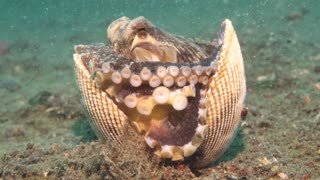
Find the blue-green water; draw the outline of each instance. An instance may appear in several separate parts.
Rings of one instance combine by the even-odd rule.
[[[106,28],[114,20],[122,16],[133,18],[140,16],[144,16],[158,27],[168,32],[190,38],[197,38],[211,41],[220,27],[220,23],[226,18],[231,20],[237,32],[246,65],[246,74],[248,82],[248,93],[247,104],[257,112],[251,113],[246,123],[253,127],[254,133],[248,135],[243,144],[250,144],[251,140],[256,138],[266,142],[266,147],[272,147],[271,150],[264,149],[258,158],[268,156],[278,150],[285,151],[289,143],[273,142],[272,133],[279,132],[299,132],[304,131],[315,132],[306,139],[310,139],[311,149],[317,150],[315,139],[320,130],[311,128],[319,127],[320,115],[320,83],[320,51],[320,3],[316,0],[303,1],[299,0],[224,0],[218,1],[164,0],[137,1],[97,0],[52,1],[48,0],[0,0],[0,129],[0,157],[5,153],[24,148],[27,143],[37,143],[45,147],[49,147],[54,143],[70,148],[81,142],[69,130],[77,119],[67,122],[59,121],[55,124],[48,116],[45,109],[32,115],[27,116],[17,113],[30,106],[29,100],[40,92],[45,90],[58,95],[62,101],[77,97],[78,92],[74,78],[72,54],[74,45],[101,42],[106,42]],[[296,167],[279,166],[288,174],[294,170],[301,171],[292,177],[301,177],[297,175],[310,172],[313,176],[319,171],[319,167],[305,170],[304,161]],[[267,121],[272,124],[280,123],[279,127],[274,125],[274,131],[270,130],[262,137],[256,134],[255,125],[261,121]],[[7,135],[8,131],[16,130],[15,128],[23,129],[23,135],[18,137]],[[307,95],[312,100],[305,106],[300,104]],[[290,164],[296,156],[290,154],[278,161],[291,159]],[[314,159],[319,155],[315,155],[306,159],[320,163]],[[43,128],[47,129],[48,133],[42,134]],[[31,124],[39,123],[39,128]],[[306,116],[305,112],[313,112]],[[290,138],[284,140],[291,142]],[[63,123],[63,128],[58,125]],[[300,119],[304,124],[299,123]]]
[[[37,47],[36,52],[25,50],[13,52],[16,56],[29,57],[36,56],[40,71],[47,68],[47,66],[64,66],[64,64],[72,66],[71,56],[73,49],[73,45],[80,43],[105,42],[106,38],[105,31],[109,23],[122,16],[126,16],[133,18],[140,16],[144,16],[159,27],[174,34],[178,34],[190,38],[197,38],[209,40],[213,39],[223,19],[228,18],[232,20],[239,35],[240,42],[265,40],[268,41],[267,36],[270,34],[276,34],[281,33],[287,39],[295,41],[319,42],[320,36],[318,32],[319,22],[319,4],[314,1],[293,1],[285,0],[279,1],[275,0],[259,1],[250,0],[248,1],[233,1],[229,0],[219,1],[200,1],[202,2],[184,0],[178,1],[101,1],[96,0],[90,1],[40,1],[35,0],[29,1],[1,0],[0,5],[1,10],[0,23],[1,30],[0,37],[0,42],[7,45],[27,43]],[[305,10],[308,14],[297,21],[286,21],[286,17],[296,13],[301,15]],[[51,72],[56,76],[69,76],[72,74],[65,72]]]
[[[35,0],[29,1],[2,0],[0,3],[1,10],[0,25],[1,29],[0,40],[9,44],[13,44],[17,41],[26,41],[40,45],[41,53],[47,61],[61,62],[65,62],[70,55],[72,49],[72,45],[78,43],[105,42],[105,34],[106,28],[110,22],[122,16],[126,16],[133,18],[140,16],[144,16],[156,25],[161,28],[172,33],[181,35],[192,38],[212,39],[219,28],[219,25],[223,19],[228,18],[232,20],[240,36],[240,40],[244,42],[257,39],[264,35],[269,33],[290,32],[290,38],[297,40],[299,39],[312,42],[318,42],[320,38],[317,30],[319,26],[319,17],[318,10],[320,7],[316,1],[293,1],[285,0],[279,1],[275,0],[257,1],[252,0],[246,1],[233,1],[229,0],[219,1],[203,1],[199,2],[186,0],[172,1],[102,1],[97,0],[89,1],[40,1]],[[298,23],[285,21],[286,16],[296,13],[301,13],[301,9],[310,12],[308,16],[304,16],[302,20]],[[241,38],[247,33],[252,33],[249,38]],[[71,64],[70,60],[67,63]]]

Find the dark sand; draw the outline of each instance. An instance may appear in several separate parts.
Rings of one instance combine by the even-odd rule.
[[[45,178],[54,179],[60,178],[71,179],[161,179],[259,179],[318,179],[320,175],[320,39],[319,29],[320,25],[319,3],[315,1],[307,3],[296,1],[267,1],[263,2],[249,1],[247,5],[231,3],[227,0],[223,3],[195,5],[187,1],[174,3],[169,6],[148,4],[141,8],[139,4],[132,5],[111,3],[104,5],[97,3],[79,3],[77,8],[72,8],[74,4],[24,3],[14,2],[1,2],[2,16],[8,18],[1,21],[0,50],[0,179],[41,179]],[[152,152],[143,151],[144,145],[135,150],[130,140],[124,148],[100,143],[89,126],[85,112],[82,107],[74,76],[72,54],[74,45],[80,43],[105,42],[105,29],[110,22],[122,15],[126,15],[132,18],[143,14],[162,29],[191,38],[199,38],[205,40],[212,40],[220,22],[227,17],[232,20],[239,37],[245,62],[247,85],[247,93],[246,104],[249,109],[248,115],[242,120],[237,136],[228,150],[220,159],[207,168],[200,170],[191,170],[188,166],[160,161],[152,156]]]

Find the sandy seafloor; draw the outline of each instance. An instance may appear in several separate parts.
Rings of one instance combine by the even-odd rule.
[[[222,179],[320,179],[320,10],[320,3],[316,0],[305,1],[297,0],[234,1],[230,0],[212,1],[167,0],[163,1],[110,1],[90,0],[61,1],[37,0],[24,1],[16,0],[0,0],[0,159],[0,179],[119,179]],[[86,44],[106,41],[105,31],[109,23],[123,15],[133,18],[143,15],[162,30],[189,38],[196,38],[204,40],[213,40],[220,24],[226,18],[231,19],[237,32],[242,49],[246,71],[247,85],[246,105],[250,108],[247,117],[241,121],[238,134],[228,151],[217,161],[207,168],[200,170],[191,170],[182,164],[146,162],[132,156],[115,155],[116,151],[112,151],[96,139],[88,125],[86,116],[81,104],[78,88],[75,81],[73,62],[73,46],[77,44]]]

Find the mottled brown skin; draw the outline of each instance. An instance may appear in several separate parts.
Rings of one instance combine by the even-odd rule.
[[[143,46],[145,49],[149,49],[153,52],[159,57],[160,61],[166,61],[164,58],[164,53],[159,46],[163,46],[169,49],[174,49],[177,53],[177,63],[186,62],[198,62],[208,57],[209,55],[206,50],[214,47],[211,46],[206,49],[201,48],[200,46],[195,43],[180,37],[174,36],[170,34],[160,30],[143,17],[139,17],[135,19],[131,20],[125,17],[122,17],[111,24],[108,29],[108,37],[111,45],[114,51],[121,54],[133,59],[132,51],[135,47],[139,47]],[[145,39],[147,35],[153,38],[156,43],[146,42],[135,44],[133,44],[134,39],[137,35],[141,40]]]

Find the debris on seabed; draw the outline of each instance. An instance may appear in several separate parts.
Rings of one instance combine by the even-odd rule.
[[[304,98],[304,104],[306,104],[306,105],[310,103],[311,101],[310,96],[309,95],[305,95]]]
[[[273,157],[270,159],[266,158],[268,157],[262,157],[264,158],[259,159],[261,158],[256,159],[262,164],[259,165],[264,166],[269,165],[273,163],[277,163],[279,161],[274,157]]]
[[[276,174],[282,179],[286,179],[285,180],[289,179],[287,174],[283,173],[284,172],[280,172]]]
[[[315,87],[320,91],[320,83],[315,83]]]

